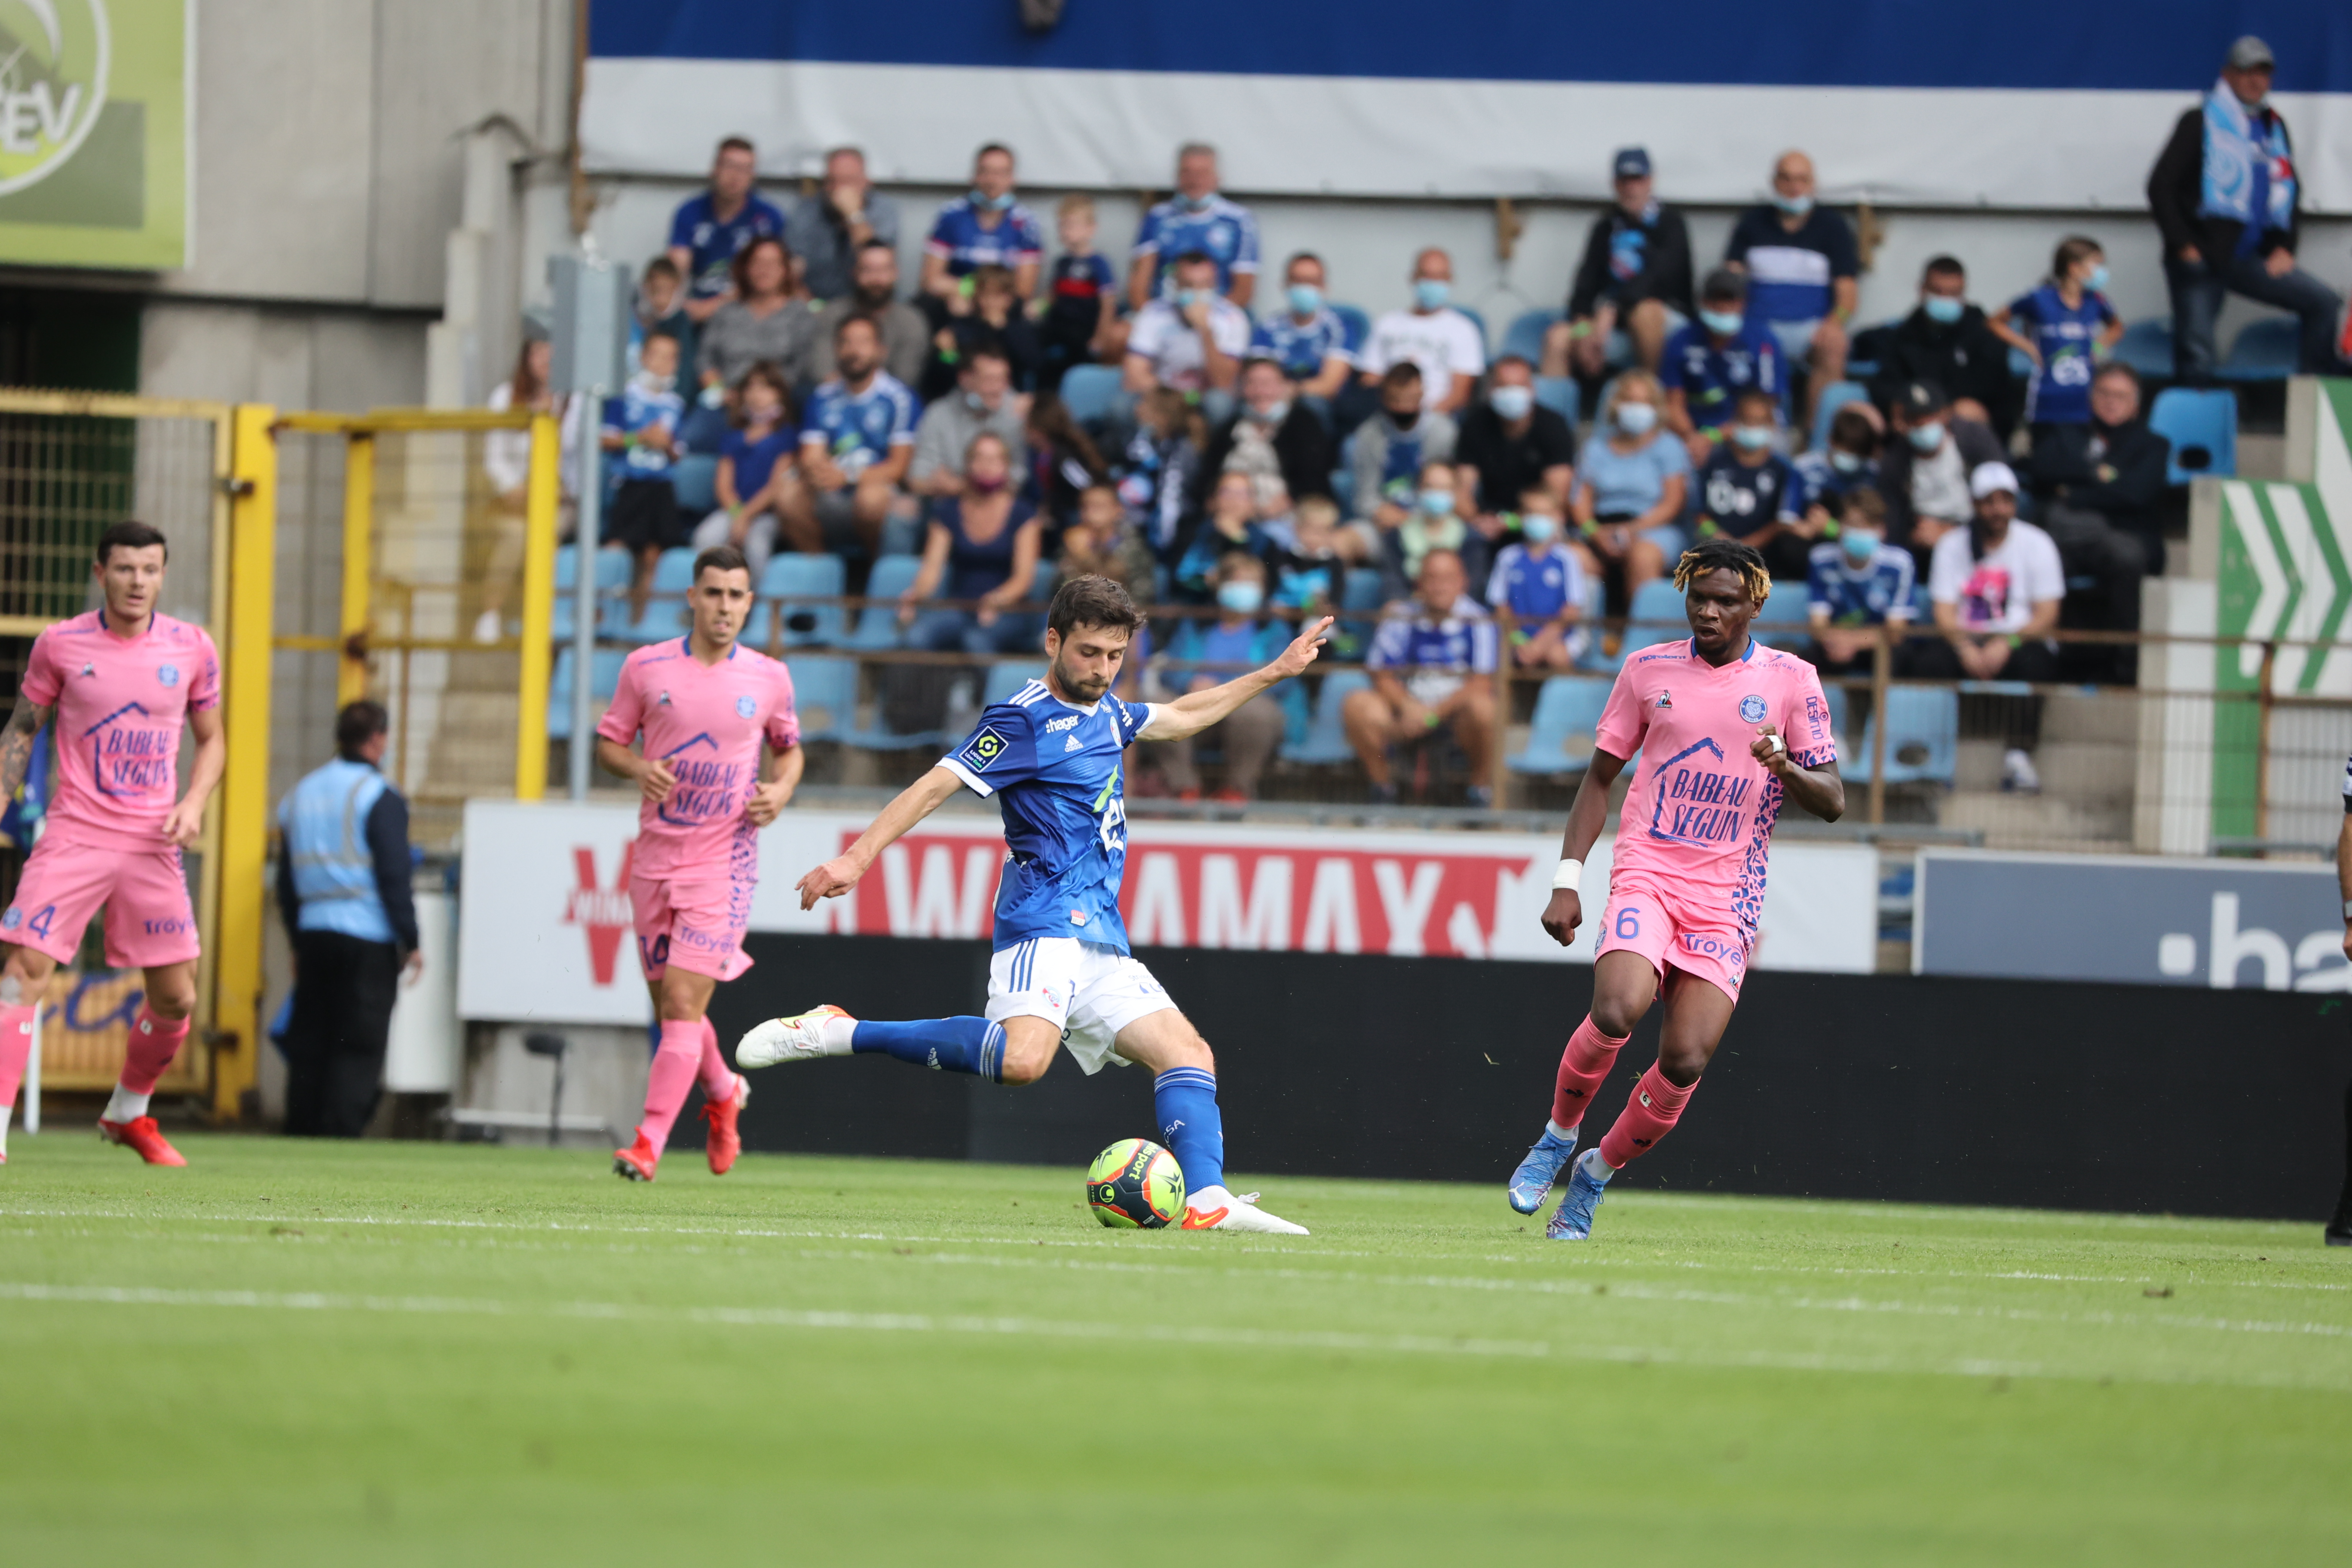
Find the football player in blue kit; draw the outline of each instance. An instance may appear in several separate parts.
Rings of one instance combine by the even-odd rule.
[[[865,1052],[1015,1086],[1037,1080],[1063,1046],[1089,1075],[1109,1061],[1152,1070],[1158,1126],[1182,1167],[1188,1196],[1183,1228],[1307,1235],[1224,1187],[1222,1125],[1211,1049],[1130,949],[1118,902],[1127,844],[1121,772],[1125,748],[1135,740],[1180,740],[1208,729],[1280,680],[1301,674],[1314,662],[1332,618],[1321,618],[1267,666],[1234,680],[1163,704],[1129,704],[1110,692],[1143,616],[1122,587],[1106,576],[1079,576],[1063,584],[1050,603],[1045,643],[1049,672],[984,711],[969,737],[890,804],[845,854],[808,872],[798,884],[803,910],[851,890],[887,846],[912,829],[961,788],[999,800],[1009,850],[996,900],[986,1015],[904,1022],[860,1021],[833,1005],[758,1025],[738,1042],[735,1063],[744,1069]]]

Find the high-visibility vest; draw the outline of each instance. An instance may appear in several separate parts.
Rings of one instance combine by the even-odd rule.
[[[285,854],[291,858],[294,886],[299,901],[299,929],[333,931],[364,941],[391,944],[396,941],[376,882],[373,859],[366,839],[367,816],[390,785],[369,763],[339,758],[307,774],[281,802],[278,814]]]

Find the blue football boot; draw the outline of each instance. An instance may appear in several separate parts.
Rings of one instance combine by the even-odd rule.
[[[1580,1161],[1570,1169],[1568,1193],[1545,1229],[1547,1239],[1588,1240],[1592,1227],[1595,1211],[1605,1196],[1606,1182],[1591,1176]]]
[[[1565,1139],[1556,1136],[1548,1121],[1546,1130],[1511,1176],[1507,1194],[1511,1208],[1522,1215],[1532,1215],[1539,1208],[1556,1181],[1560,1168],[1573,1156],[1577,1144],[1577,1131],[1572,1129]]]

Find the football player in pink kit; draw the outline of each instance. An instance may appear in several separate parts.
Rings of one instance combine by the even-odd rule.
[[[204,629],[157,613],[168,553],[163,533],[144,524],[124,521],[100,535],[94,567],[105,606],[50,626],[35,639],[14,712],[0,738],[0,801],[11,797],[24,782],[36,732],[50,723],[59,783],[43,833],[0,920],[0,1159],[5,1162],[5,1128],[29,1055],[37,1005],[57,964],[73,959],[87,924],[103,904],[108,963],[144,970],[144,1000],[130,1032],[125,1068],[98,1125],[102,1137],[135,1150],[149,1164],[184,1165],[147,1110],[152,1090],[186,1037],[194,1003],[198,937],[180,852],[199,837],[205,803],[224,771],[220,673],[214,642]],[[183,722],[198,741],[185,795],[176,788]]]
[[[1658,1059],[1641,1077],[1611,1130],[1573,1163],[1567,1194],[1545,1230],[1551,1239],[1585,1240],[1610,1177],[1674,1127],[1729,1022],[1755,945],[1772,828],[1786,800],[1829,822],[1841,816],[1844,803],[1825,698],[1812,665],[1752,641],[1748,625],[1772,587],[1762,556],[1737,540],[1715,536],[1683,553],[1673,580],[1685,593],[1691,638],[1645,648],[1625,660],[1599,724],[1591,765],[1572,805],[1543,929],[1567,946],[1584,918],[1579,886],[1583,859],[1606,821],[1610,788],[1630,756],[1643,759],[1622,808],[1595,966],[1593,1005],[1562,1054],[1550,1121],[1508,1185],[1512,1208],[1534,1214],[1575,1150],[1582,1117],[1628,1037],[1663,988],[1665,1006]]]
[[[615,1153],[616,1174],[650,1182],[690,1085],[698,1080],[704,1091],[708,1161],[715,1175],[730,1170],[741,1148],[737,1119],[750,1086],[729,1067],[705,1014],[717,983],[736,978],[751,965],[741,951],[758,868],[758,831],[774,820],[795,789],[804,766],[789,675],[782,663],[738,642],[752,602],[751,576],[741,551],[726,544],[699,553],[688,595],[694,629],[686,637],[638,648],[625,662],[614,700],[597,728],[597,756],[606,769],[637,781],[643,800],[630,865],[630,893],[641,963],[653,997],[661,1034],[635,1144]]]

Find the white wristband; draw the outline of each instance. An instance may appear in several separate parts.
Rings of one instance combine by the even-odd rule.
[[[1578,859],[1563,858],[1558,864],[1550,885],[1556,890],[1580,890],[1580,879],[1583,871],[1583,863]]]

